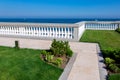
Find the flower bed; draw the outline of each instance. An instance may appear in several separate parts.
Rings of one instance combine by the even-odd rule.
[[[61,68],[65,68],[66,65],[73,53],[71,49],[70,48],[69,43],[65,41],[57,41],[54,39],[51,45],[51,46],[50,50],[45,50],[47,51],[44,50],[42,51],[40,56],[42,60],[52,65],[57,66]]]

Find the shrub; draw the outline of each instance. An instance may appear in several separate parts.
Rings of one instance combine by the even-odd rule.
[[[41,52],[42,55],[47,55],[47,51],[43,50]]]
[[[50,51],[51,50],[54,56],[63,56],[65,54],[66,55],[67,54],[68,56],[72,56],[72,50],[70,48],[68,41],[57,41],[54,39],[51,45]],[[69,51],[71,53],[68,54]]]
[[[63,62],[62,58],[57,58],[53,63],[59,67],[60,67],[60,66]]]
[[[73,51],[72,50],[68,48],[66,54],[69,58],[70,57],[73,55]]]
[[[116,60],[120,60],[120,50],[119,49],[117,50],[102,50],[102,51],[104,58],[107,57],[109,57]]]
[[[51,53],[44,50],[42,52],[41,50],[42,57],[44,61],[51,62],[53,60],[54,56],[55,55],[51,55]]]
[[[115,50],[110,50],[112,49],[108,50],[102,50],[102,53],[104,58],[107,57],[113,58],[113,51]]]
[[[115,59],[117,62],[120,62],[120,50],[116,50],[116,52],[115,50],[113,54]]]
[[[109,69],[113,71],[114,72],[120,72],[119,66],[118,68],[115,64],[110,64],[109,67]]]
[[[15,41],[15,48],[18,49],[19,49],[19,42],[17,41]]]
[[[46,55],[48,54],[47,51],[43,50],[41,52],[42,59],[45,61],[46,61]]]
[[[105,63],[108,65],[115,62],[116,61],[108,57],[106,58],[105,59]]]
[[[47,62],[52,62],[52,61],[54,57],[54,55],[47,54],[45,58]]]

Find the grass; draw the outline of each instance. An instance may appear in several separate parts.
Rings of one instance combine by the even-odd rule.
[[[0,80],[58,80],[59,76],[60,76],[63,70],[60,69],[53,66],[47,64],[41,60],[40,59],[40,50],[24,49],[17,50],[13,48],[5,47],[1,47],[0,45]]]
[[[106,30],[108,31],[104,30],[86,30],[81,39],[79,40],[82,42],[88,42],[99,43],[102,50],[113,49],[120,49],[120,34],[118,32],[112,31],[110,31]]]
[[[109,80],[120,80],[120,74],[111,74],[108,79]]]

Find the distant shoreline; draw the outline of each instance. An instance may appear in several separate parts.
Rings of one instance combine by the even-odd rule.
[[[0,18],[0,22],[23,22],[36,23],[75,23],[83,21],[120,21],[120,18],[115,18],[117,19],[113,18],[108,18],[110,19],[106,18],[77,18],[79,19],[75,18]]]

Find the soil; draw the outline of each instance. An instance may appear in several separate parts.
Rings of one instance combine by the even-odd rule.
[[[66,56],[64,56],[59,58],[62,58],[63,62],[61,66],[59,67],[63,69],[66,67],[66,66],[69,60]]]

